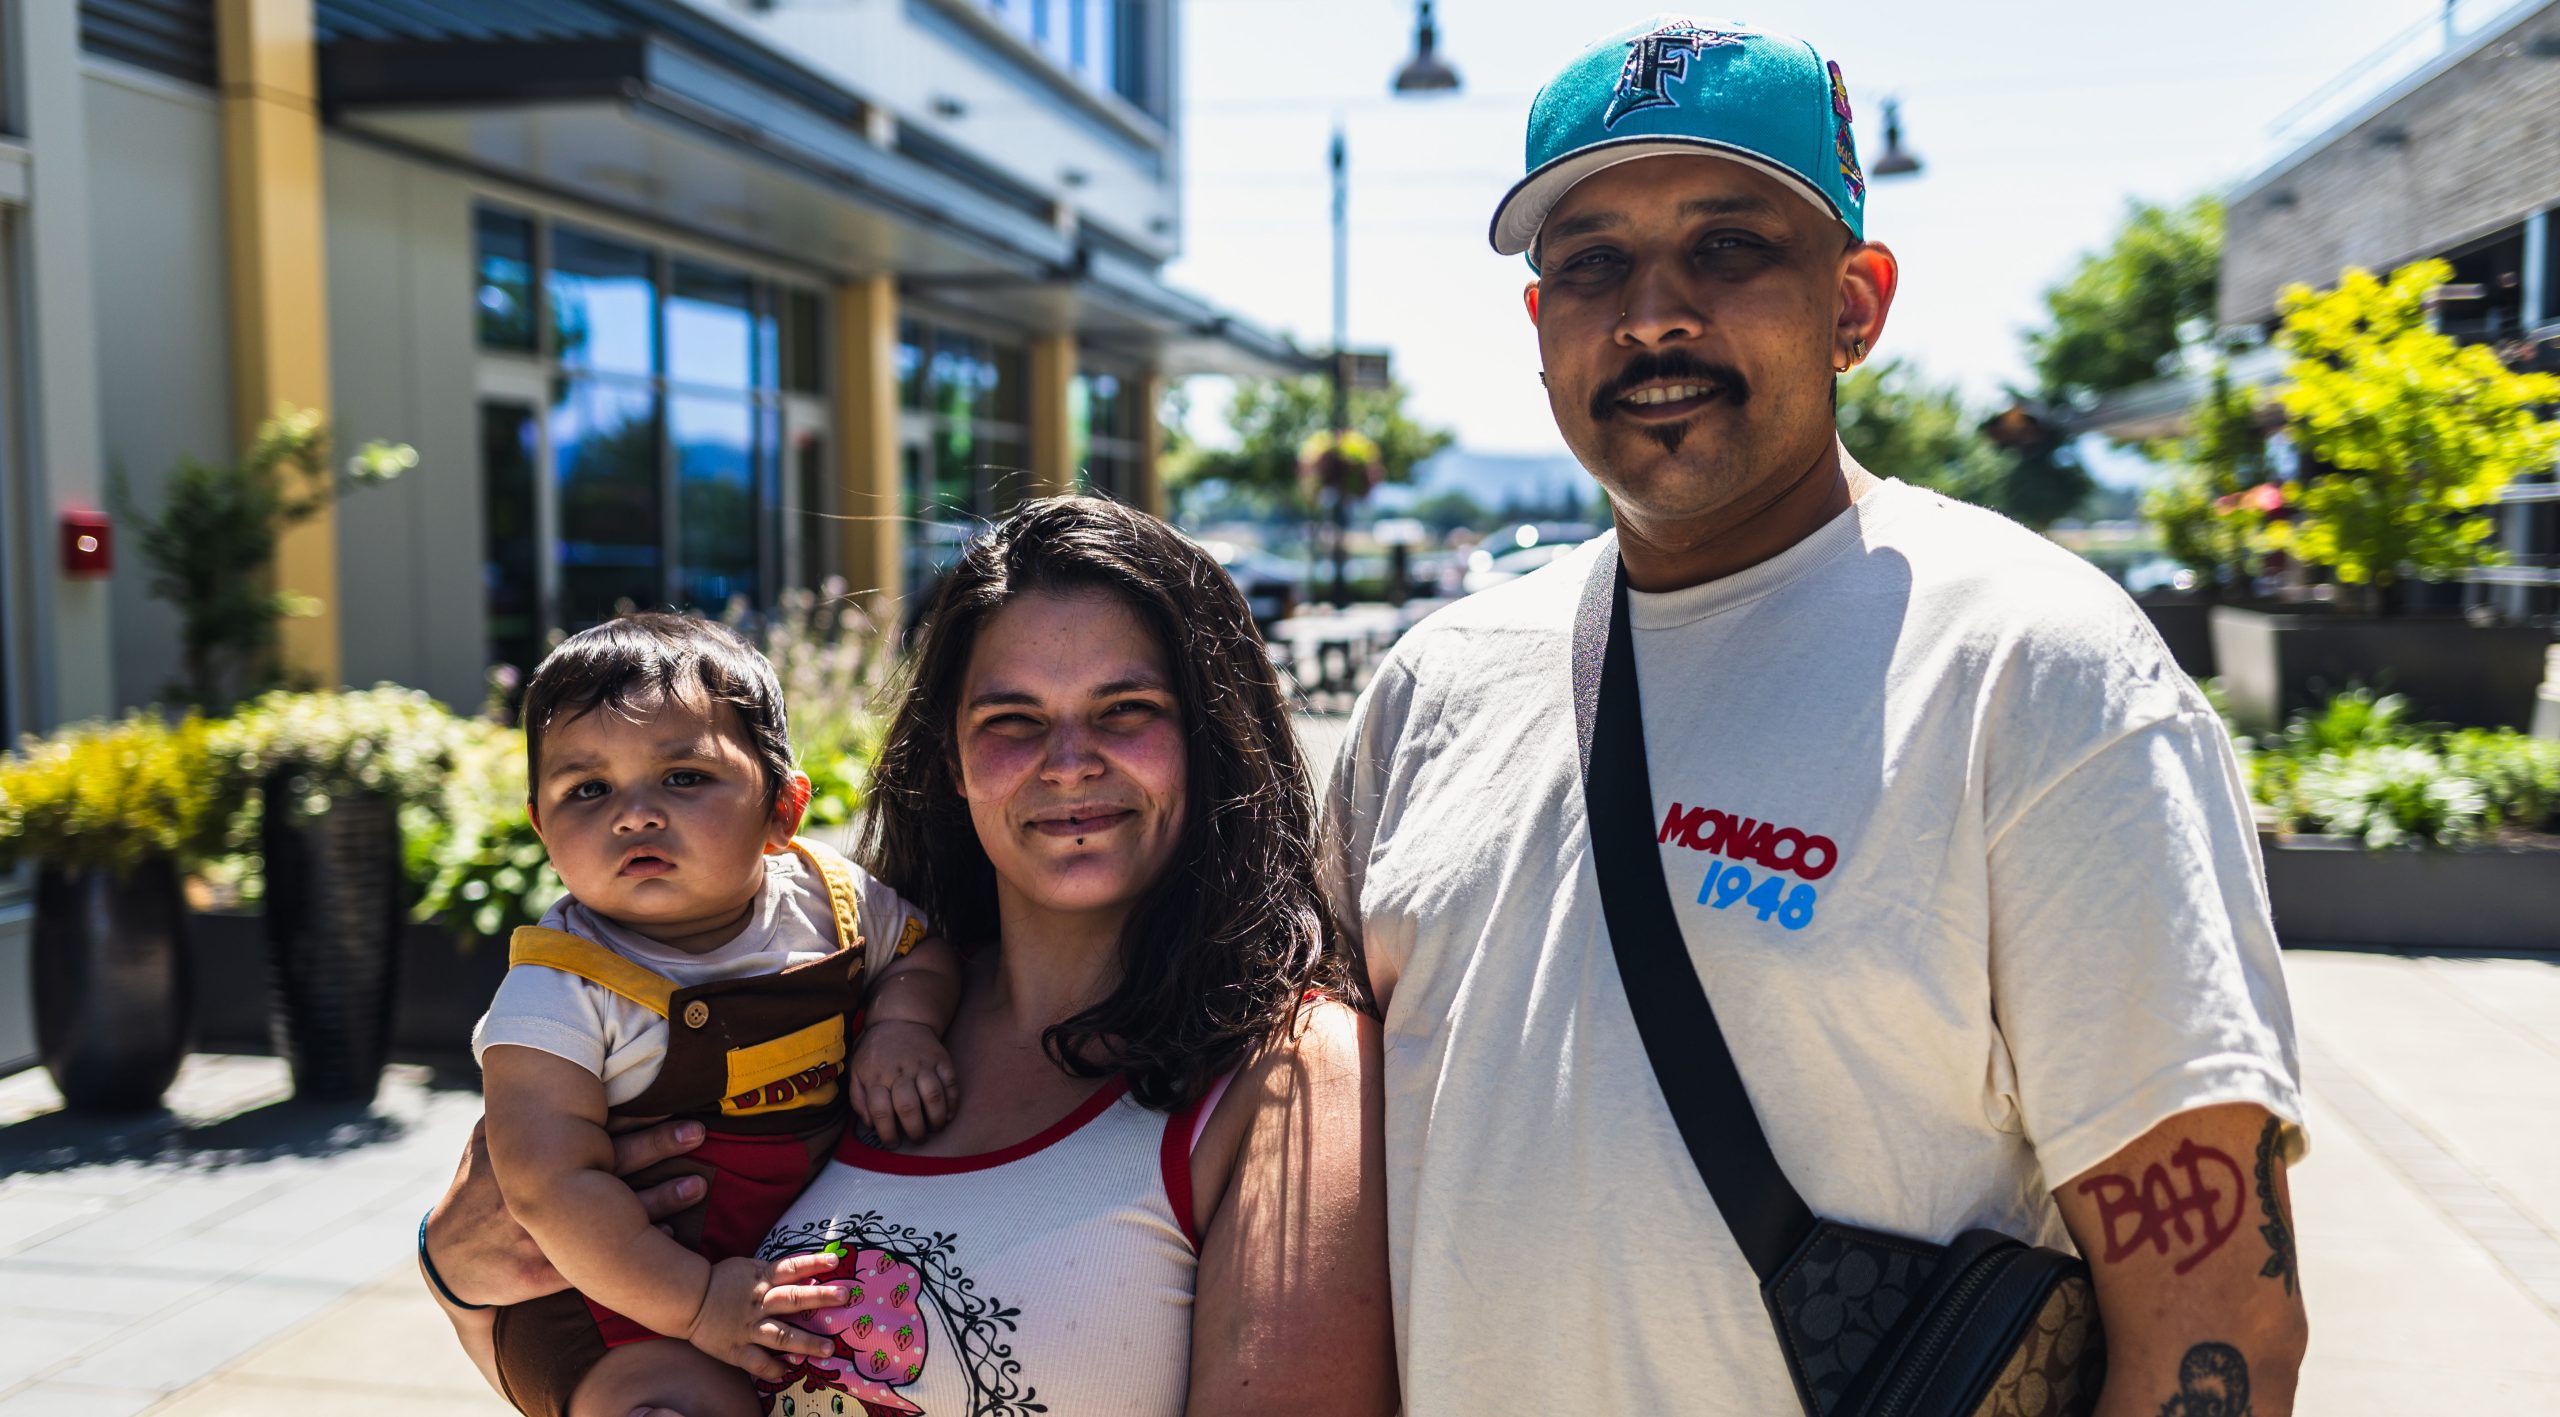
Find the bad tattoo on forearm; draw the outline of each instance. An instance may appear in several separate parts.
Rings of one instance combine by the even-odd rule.
[[[2255,1179],[2265,1223],[2259,1227],[2272,1252],[2260,1271],[2261,1278],[2280,1278],[2288,1297],[2296,1293],[2296,1263],[2294,1238],[2279,1208],[2274,1180],[2275,1151],[2281,1134],[2281,1123],[2270,1116],[2257,1145]]]
[[[2179,1392],[2159,1409],[2159,1417],[2249,1417],[2250,1386],[2247,1365],[2239,1350],[2227,1344],[2206,1341],[2190,1348],[2180,1363]]]
[[[2221,1247],[2239,1227],[2245,1202],[2245,1182],[2239,1167],[2223,1152],[2186,1139],[2164,1164],[2154,1162],[2137,1179],[2115,1174],[2091,1176],[2078,1183],[2077,1192],[2093,1199],[2099,1210],[2106,1263],[2118,1262],[2147,1245],[2157,1254],[2178,1256],[2173,1273],[2184,1275]]]

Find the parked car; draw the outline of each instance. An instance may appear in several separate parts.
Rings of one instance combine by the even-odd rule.
[[[1199,543],[1238,584],[1258,625],[1267,632],[1271,625],[1295,612],[1305,574],[1299,564],[1229,539],[1209,539]]]

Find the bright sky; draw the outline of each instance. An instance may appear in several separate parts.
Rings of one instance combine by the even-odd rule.
[[[1801,34],[1842,66],[1853,94],[1861,159],[1871,167],[1883,146],[1880,99],[1900,96],[1906,143],[1927,165],[1919,176],[1871,183],[1867,231],[1896,249],[1905,279],[1879,354],[1904,357],[1986,402],[2023,373],[2018,333],[2040,317],[2039,291],[2111,232],[2129,196],[2171,200],[2245,176],[2269,153],[2269,124],[2369,53],[2441,11],[2435,0],[2160,0],[2139,6],[1988,0],[1958,4],[1766,0],[1724,15]],[[1406,0],[1181,0],[1186,252],[1169,274],[1175,283],[1315,349],[1330,341],[1330,247],[1326,147],[1333,118],[1344,119],[1350,152],[1350,339],[1390,350],[1418,414],[1485,452],[1561,452],[1536,377],[1535,349],[1519,301],[1526,265],[1492,254],[1484,234],[1495,201],[1520,174],[1525,113],[1532,94],[1580,45],[1653,12],[1653,7],[1582,0],[1439,0],[1440,53],[1463,75],[1463,93],[1431,99],[1390,99],[1387,84],[1412,48],[1413,5]]]

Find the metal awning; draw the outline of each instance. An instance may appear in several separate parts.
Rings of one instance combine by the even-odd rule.
[[[1118,254],[1038,196],[984,173],[937,165],[873,140],[895,126],[865,102],[740,33],[664,0],[517,0],[456,4],[454,0],[320,0],[322,110],[332,125],[440,162],[566,195],[834,275],[894,274],[908,290],[1039,333],[1062,333],[1174,374],[1288,375],[1314,369],[1315,357],[1165,285],[1151,266]]]

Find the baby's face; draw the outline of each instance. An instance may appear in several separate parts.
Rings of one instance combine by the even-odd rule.
[[[763,855],[787,845],[791,826],[769,807],[762,768],[743,740],[737,710],[696,695],[639,704],[627,716],[602,705],[574,719],[553,722],[545,732],[532,803],[535,825],[565,886],[586,907],[653,938],[707,950],[724,941],[689,938],[727,922],[764,888]]]

